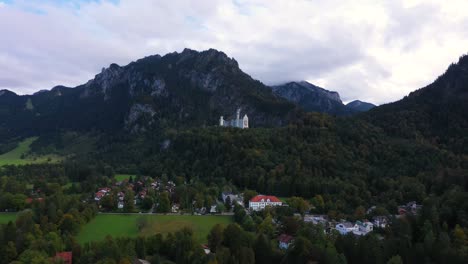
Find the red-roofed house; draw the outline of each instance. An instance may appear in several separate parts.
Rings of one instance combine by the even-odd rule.
[[[275,196],[258,195],[254,197],[249,201],[249,208],[252,210],[257,211],[262,210],[267,206],[281,206],[282,202]]]
[[[289,235],[285,234],[283,234],[278,237],[279,244],[279,248],[284,250],[288,249],[293,240],[293,237]]]
[[[55,258],[56,260],[61,259],[66,264],[72,264],[72,252],[60,252],[56,254]]]

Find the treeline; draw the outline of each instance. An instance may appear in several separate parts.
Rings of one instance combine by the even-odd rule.
[[[75,237],[78,233],[81,227],[95,216],[97,209],[95,206],[84,203],[75,195],[62,195],[60,186],[56,190],[44,199],[38,199],[33,201],[30,208],[18,213],[16,220],[0,226],[0,263],[35,263],[39,264],[46,263],[50,263],[57,252],[66,251],[70,251],[79,246],[75,241]]]

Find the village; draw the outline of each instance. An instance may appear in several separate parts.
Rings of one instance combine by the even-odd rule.
[[[137,181],[131,178],[120,181],[115,181],[112,186],[100,187],[94,194],[92,201],[96,203],[102,212],[125,213],[167,214],[180,215],[234,215],[233,208],[237,206],[243,207],[247,215],[262,211],[268,208],[283,207],[289,207],[287,200],[269,195],[256,195],[245,202],[244,193],[238,193],[222,192],[218,199],[205,206],[197,206],[197,201],[192,201],[192,206],[190,210],[182,209],[180,205],[174,197],[177,185],[174,181],[158,179],[154,179],[149,177],[140,177]],[[412,200],[406,204],[398,206],[396,214],[392,215],[375,215],[368,219],[350,221],[342,219],[338,220],[330,218],[327,214],[313,214],[311,208],[302,214],[297,212],[293,215],[305,223],[310,223],[314,225],[320,225],[326,234],[331,234],[335,232],[341,235],[346,235],[351,234],[357,236],[364,236],[378,229],[384,229],[391,225],[393,220],[407,216],[416,216],[423,207]],[[294,240],[294,235],[283,233],[278,235],[278,248],[286,250]],[[167,194],[169,201],[169,207],[163,210],[160,209],[160,203],[148,197],[162,193]],[[376,207],[372,206],[365,213],[369,216]],[[114,203],[116,206],[109,206],[109,203]],[[278,221],[273,221],[278,225]]]

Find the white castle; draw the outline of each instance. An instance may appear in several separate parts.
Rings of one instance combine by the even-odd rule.
[[[223,116],[221,116],[219,122],[219,126],[224,127],[235,127],[244,129],[249,127],[248,116],[247,117],[246,113],[242,119],[240,119],[240,109],[237,109],[236,119],[230,120],[224,120]]]

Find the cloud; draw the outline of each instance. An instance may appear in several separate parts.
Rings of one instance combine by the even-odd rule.
[[[74,86],[85,82],[110,63],[126,64],[143,56],[179,51],[186,47],[199,50],[213,48],[224,51],[239,62],[241,68],[249,74],[267,84],[275,84],[292,80],[308,80],[329,89],[339,91],[344,101],[359,99],[380,103],[397,100],[412,91],[429,83],[444,71],[447,66],[468,50],[467,13],[468,3],[463,0],[453,0],[449,6],[442,1],[397,0],[393,1],[327,1],[305,0],[290,1],[276,0],[265,1],[257,0],[202,0],[192,1],[184,0],[162,1],[141,0],[97,1],[22,1],[0,5],[0,33],[3,37],[0,43],[0,89],[6,88],[21,93],[30,93],[60,84]]]

